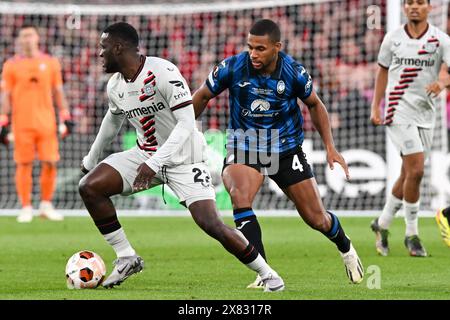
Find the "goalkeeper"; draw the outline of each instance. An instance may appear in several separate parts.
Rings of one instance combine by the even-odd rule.
[[[33,217],[31,202],[33,161],[37,155],[42,164],[40,178],[41,200],[39,210],[41,217],[51,220],[63,220],[63,216],[55,211],[51,202],[55,188],[57,172],[57,163],[59,159],[58,145],[57,126],[53,104],[53,96],[59,109],[60,124],[59,132],[63,138],[72,131],[73,124],[71,120],[67,101],[64,95],[62,87],[61,67],[57,59],[41,52],[39,48],[39,36],[36,28],[31,25],[23,25],[19,31],[17,40],[19,49],[18,54],[7,60],[3,66],[2,79],[2,102],[0,110],[0,143],[7,145],[14,138],[14,160],[16,164],[16,187],[22,208],[16,220],[22,223],[31,222]],[[10,123],[12,130],[10,134]]]

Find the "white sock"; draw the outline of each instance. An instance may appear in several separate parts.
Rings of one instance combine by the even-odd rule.
[[[395,215],[402,206],[403,202],[401,199],[399,199],[392,194],[390,194],[387,199],[386,203],[383,209],[382,213],[378,219],[378,224],[381,228],[386,230],[389,229],[393,219],[394,219]]]
[[[105,239],[113,248],[116,253],[117,257],[121,257],[132,256],[136,254],[136,253],[127,239],[124,230],[121,228],[113,232],[106,234],[103,235]]]
[[[405,236],[406,235],[407,236],[418,235],[418,214],[420,205],[420,201],[419,199],[416,203],[412,203],[406,202],[405,200],[403,201],[404,209],[406,228]]]
[[[257,257],[254,261],[253,261],[248,264],[246,264],[247,267],[256,272],[260,275],[261,278],[264,278],[270,273],[275,276],[279,276],[278,275],[267,263],[259,253]]]

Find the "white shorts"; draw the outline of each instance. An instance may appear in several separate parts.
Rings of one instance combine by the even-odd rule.
[[[402,156],[408,155],[421,152],[425,153],[425,157],[428,156],[432,146],[433,133],[432,129],[423,128],[412,125],[403,125],[399,124],[397,125],[393,125],[387,126],[387,131],[388,135]]]
[[[193,203],[200,200],[215,200],[215,192],[211,182],[211,176],[208,168],[204,162],[190,164],[183,164],[172,167],[163,167],[155,176],[151,183],[149,189],[163,183],[167,184],[180,200],[180,203],[185,204],[187,208]],[[123,188],[122,195],[130,195],[136,192],[131,188],[137,175],[137,168],[149,158],[136,147],[129,150],[113,154],[109,156],[101,162],[109,165],[118,171],[123,180]]]

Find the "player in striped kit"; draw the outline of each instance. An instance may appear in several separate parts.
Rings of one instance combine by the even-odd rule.
[[[109,277],[104,281],[103,286],[108,288],[118,285],[131,275],[141,271],[144,266],[143,259],[137,255],[127,238],[118,220],[115,208],[109,197],[118,194],[127,195],[147,189],[160,184],[167,184],[189,210],[196,223],[209,235],[217,240],[243,263],[262,277],[266,291],[279,291],[284,289],[284,282],[240,232],[225,225],[220,218],[215,205],[215,194],[210,182],[209,170],[204,162],[205,141],[203,135],[196,129],[194,111],[189,87],[176,66],[168,61],[155,57],[146,57],[139,54],[139,39],[136,30],[128,23],[120,22],[106,28],[101,37],[100,44],[104,70],[108,73],[114,73],[108,83],[107,90],[109,101],[109,108],[103,120],[98,134],[88,154],[82,161],[82,170],[88,174],[80,181],[79,191],[84,203],[100,232],[115,251],[118,259],[114,262],[115,266]],[[136,146],[128,151],[112,154],[97,165],[98,160],[105,146],[110,144],[119,131],[125,118],[135,127],[137,134]]]
[[[227,135],[227,156],[224,160],[222,176],[225,187],[231,197],[235,224],[265,258],[261,228],[252,207],[254,198],[261,187],[266,175],[272,179],[295,205],[300,216],[309,226],[325,235],[329,240],[335,244],[343,260],[347,276],[352,283],[359,283],[363,280],[364,270],[358,255],[351,241],[347,236],[337,216],[330,211],[326,210],[322,202],[314,176],[302,147],[304,137],[302,113],[297,100],[301,99],[308,108],[313,122],[321,136],[327,152],[327,162],[333,170],[335,162],[340,164],[349,178],[348,168],[344,159],[334,146],[327,110],[313,88],[313,81],[307,70],[292,57],[281,51],[281,30],[273,20],[263,19],[254,23],[248,34],[247,42],[248,50],[225,59],[212,70],[202,87],[194,93],[193,99],[196,116],[200,115],[210,100],[225,90],[229,90],[230,120]],[[248,288],[260,288],[261,279],[257,278]]]
[[[432,138],[435,119],[437,97],[444,88],[449,87],[448,77],[444,79],[439,79],[439,73],[443,63],[450,64],[450,41],[449,36],[427,21],[431,6],[428,0],[404,0],[404,11],[408,19],[406,24],[386,35],[381,46],[378,59],[379,69],[376,77],[375,92],[371,109],[371,122],[376,125],[386,125],[388,135],[400,153],[402,160],[402,166],[400,174],[392,189],[392,194],[388,197],[382,214],[372,222],[371,227],[376,235],[376,250],[380,255],[385,256],[389,254],[388,239],[388,229],[396,213],[403,207],[406,225],[405,239],[404,243],[411,256],[424,257],[428,255],[418,235],[418,216],[420,200],[420,185],[424,170],[424,164],[432,145]],[[379,105],[386,93],[385,117],[383,121]]]

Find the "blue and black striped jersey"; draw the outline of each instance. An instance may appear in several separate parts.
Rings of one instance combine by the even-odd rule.
[[[313,89],[311,76],[303,66],[286,53],[280,52],[278,58],[276,70],[269,76],[260,75],[252,66],[248,52],[242,52],[223,61],[214,68],[209,75],[206,84],[211,92],[216,95],[228,88],[230,104],[230,120],[228,128],[232,130],[228,135],[227,147],[254,152],[274,152],[284,154],[290,152],[303,143],[304,135],[302,127],[303,121],[301,110],[297,103],[297,97],[303,100],[309,97]]]

